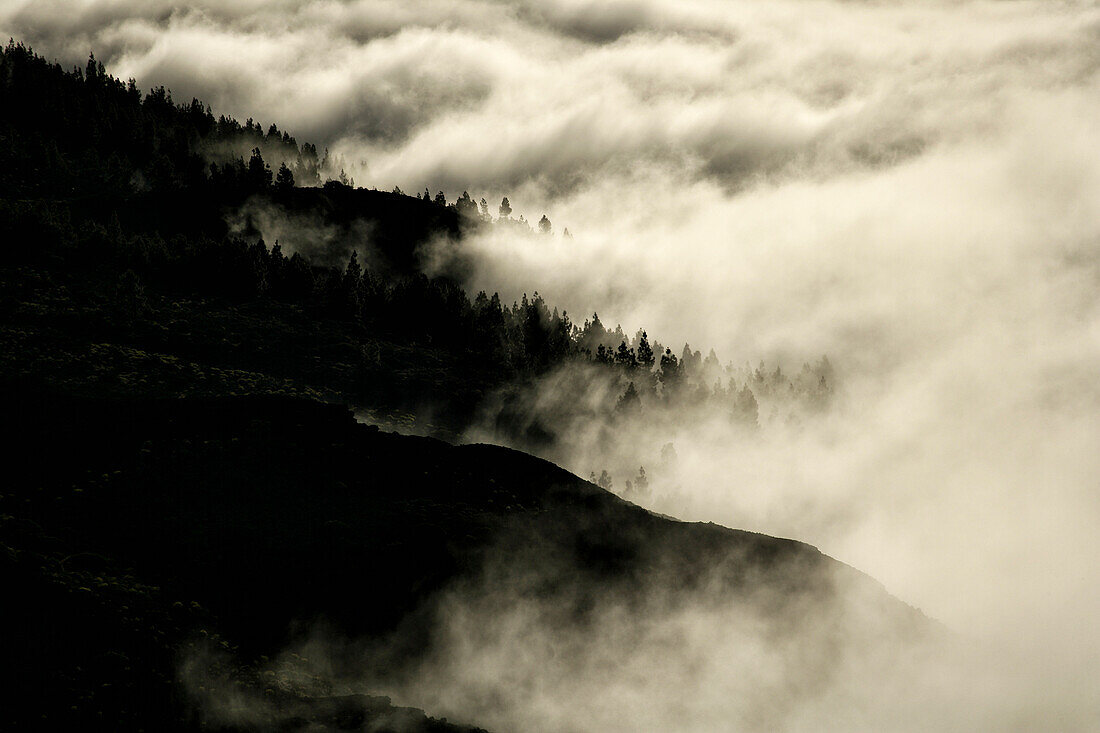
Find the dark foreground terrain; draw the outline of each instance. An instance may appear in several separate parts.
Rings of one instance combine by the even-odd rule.
[[[798,542],[656,516],[537,457],[499,447],[455,444],[486,407],[567,365],[603,375],[609,402],[593,413],[638,421],[706,402],[749,431],[758,419],[754,391],[785,390],[820,408],[831,391],[831,369],[807,370],[809,387],[763,371],[710,387],[719,362],[685,346],[682,361],[640,331],[632,338],[592,317],[576,324],[532,291],[510,306],[497,295],[465,292],[462,236],[494,226],[541,247],[526,221],[491,217],[484,202],[357,189],[318,149],[270,126],[218,116],[198,100],[180,105],[162,86],[145,92],[110,76],[95,59],[70,71],[13,41],[0,50],[0,426],[6,479],[0,484],[0,730],[285,730],[458,731],[484,720],[447,721],[390,701],[441,707],[508,727],[492,693],[467,706],[456,677],[495,680],[524,650],[505,642],[501,670],[449,653],[455,641],[492,644],[499,619],[524,618],[518,640],[545,639],[569,675],[594,647],[602,682],[652,626],[684,609],[744,609],[787,666],[771,687],[753,663],[733,670],[775,708],[818,693],[843,664],[843,651],[925,634],[928,622],[868,578]],[[492,423],[516,445],[551,446],[558,436],[503,409]],[[366,419],[451,440],[398,435],[357,423],[349,406]],[[667,689],[690,693],[690,682],[669,679]],[[444,705],[439,689],[460,690]],[[609,627],[621,646],[603,645]]]
[[[835,614],[838,628],[860,622],[834,603],[838,584],[857,583],[875,597],[875,614],[891,633],[919,633],[925,619],[856,573],[798,542],[655,516],[542,460],[502,448],[396,435],[356,423],[346,408],[294,398],[256,397],[170,400],[73,398],[12,389],[4,399],[4,442],[13,476],[3,491],[0,555],[4,578],[5,680],[4,728],[162,730],[220,729],[461,730],[379,697],[337,695],[317,681],[303,681],[269,661],[283,648],[320,626],[354,640],[401,639],[371,663],[397,676],[433,647],[433,606],[441,590],[461,584],[508,582],[515,597],[567,599],[569,623],[583,623],[587,610],[609,593],[641,607],[657,587],[671,605],[706,595],[733,603],[748,598],[773,607],[776,614],[811,603],[815,613]],[[354,668],[363,646],[351,642],[333,665]]]

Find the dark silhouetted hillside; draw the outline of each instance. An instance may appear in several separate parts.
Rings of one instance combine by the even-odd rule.
[[[245,691],[257,685],[249,666],[320,625],[353,639],[383,639],[398,632],[403,645],[385,661],[396,670],[412,664],[433,645],[432,612],[440,591],[464,583],[485,582],[502,563],[517,571],[508,592],[539,599],[564,599],[579,615],[605,595],[643,600],[657,587],[673,606],[705,595],[715,601],[752,597],[782,615],[785,609],[810,608],[847,629],[855,622],[837,601],[837,583],[855,582],[873,596],[877,622],[891,633],[916,634],[924,628],[923,618],[869,581],[801,543],[704,524],[683,523],[651,514],[546,462],[508,449],[481,445],[455,446],[433,439],[399,436],[356,423],[344,408],[287,397],[175,400],[87,399],[11,393],[4,401],[5,442],[25,470],[3,491],[3,541],[9,589],[4,628],[20,630],[9,650],[5,686],[27,704],[4,711],[10,720],[27,722],[48,713],[80,725],[118,719],[152,729],[199,714],[178,679],[180,660],[206,645],[223,654],[224,675]],[[284,691],[280,706],[311,704]]]
[[[462,290],[461,237],[488,222],[467,194],[454,203],[355,188],[343,173],[323,183],[334,162],[277,128],[215,116],[201,101],[178,105],[163,87],[146,92],[112,77],[92,58],[84,69],[64,70],[13,41],[0,52],[0,406],[8,480],[0,490],[0,560],[5,586],[0,621],[5,631],[0,727],[22,730],[468,730],[383,698],[337,688],[330,680],[363,667],[369,649],[373,674],[399,678],[436,650],[442,599],[471,589],[502,602],[554,603],[558,623],[581,628],[608,597],[623,605],[635,624],[659,597],[662,608],[750,605],[785,633],[812,620],[824,639],[812,663],[827,669],[841,640],[921,634],[925,620],[860,574],[797,542],[656,516],[543,460],[509,449],[385,433],[354,421],[352,409],[445,438],[459,437],[491,394],[500,397],[497,426],[526,446],[554,441],[553,427],[527,419],[521,389],[557,368],[577,365],[608,380],[606,412],[626,421],[707,401],[746,431],[757,425],[756,391],[788,394],[818,410],[831,394],[832,367],[825,360],[794,378],[760,368],[738,377],[686,346],[679,358],[641,331],[633,337],[603,326],[596,314],[579,326],[533,292],[514,304]],[[319,631],[339,637],[326,677],[279,666],[278,655]],[[264,216],[329,233],[317,250],[304,254],[260,239]]]

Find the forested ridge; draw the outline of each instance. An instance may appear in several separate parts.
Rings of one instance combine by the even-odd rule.
[[[32,378],[53,372],[54,381],[94,392],[117,390],[157,394],[287,391],[345,401],[363,409],[420,411],[430,404],[436,432],[458,434],[488,393],[506,390],[498,424],[509,431],[508,389],[567,363],[588,363],[601,367],[615,394],[608,410],[661,412],[707,402],[745,425],[755,425],[762,394],[781,395],[810,409],[825,402],[832,389],[832,367],[825,360],[788,375],[779,368],[722,365],[712,350],[706,358],[686,345],[677,353],[637,331],[605,327],[596,313],[578,323],[534,292],[509,305],[495,294],[464,292],[461,238],[486,226],[506,226],[519,237],[548,236],[552,225],[544,215],[536,231],[503,200],[497,219],[465,192],[450,204],[445,197],[355,188],[335,159],[276,127],[216,115],[198,99],[178,104],[163,86],[144,92],[110,75],[92,55],[84,68],[66,70],[12,40],[0,54],[0,230],[9,320],[4,338],[27,355],[56,351],[46,365],[25,359],[3,365],[7,377]],[[288,255],[279,242],[264,242],[250,218],[257,209],[276,211],[343,232],[333,247]],[[369,223],[368,262],[360,260],[356,236]],[[432,247],[434,277],[424,274],[428,246]],[[182,379],[179,370],[202,371],[203,379]],[[131,382],[128,372],[144,372],[144,384]],[[41,336],[53,334],[55,345],[43,345]]]
[[[0,491],[0,566],[7,594],[0,616],[8,635],[2,683],[15,700],[0,712],[0,724],[16,729],[473,731],[477,720],[446,722],[376,694],[432,662],[457,588],[502,609],[545,605],[566,634],[607,612],[641,619],[647,606],[760,604],[778,636],[797,628],[809,603],[823,620],[823,645],[805,645],[793,666],[803,684],[836,664],[829,650],[850,632],[868,638],[923,635],[927,622],[865,577],[801,543],[659,516],[611,495],[608,472],[587,482],[548,462],[514,450],[383,432],[361,419],[461,442],[472,423],[488,424],[511,445],[537,451],[562,441],[578,420],[629,440],[630,424],[670,425],[684,414],[718,414],[746,436],[766,421],[824,408],[833,394],[834,367],[824,358],[789,375],[778,366],[735,366],[686,346],[676,352],[639,331],[605,327],[596,313],[578,323],[534,291],[509,305],[496,294],[466,292],[463,239],[495,226],[536,246],[554,231],[547,215],[533,227],[503,200],[494,218],[485,199],[356,188],[335,158],[277,128],[218,116],[196,99],[181,105],[161,86],[146,92],[110,76],[92,56],[85,67],[66,70],[13,41],[0,51],[0,392],[5,444],[21,466]],[[262,240],[258,218],[274,215],[328,232],[319,246],[287,254],[280,242]],[[344,636],[318,659],[291,651],[318,628]],[[852,586],[872,600],[865,609],[844,601]],[[530,398],[550,383],[554,400]],[[646,471],[638,468],[635,490],[646,490]],[[644,639],[645,623],[625,630]]]

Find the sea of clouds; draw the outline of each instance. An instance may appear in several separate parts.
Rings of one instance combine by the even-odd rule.
[[[200,0],[183,5],[157,0],[2,0],[0,30],[67,64],[80,64],[91,50],[117,76],[170,87],[178,101],[198,96],[219,112],[273,123],[342,156],[359,185],[485,196],[494,206],[506,194],[518,214],[551,217],[555,235],[522,239],[499,227],[467,243],[477,266],[469,286],[513,299],[533,289],[580,320],[593,311],[632,334],[640,326],[678,352],[683,341],[737,363],[761,359],[793,369],[826,353],[844,379],[833,409],[792,431],[745,441],[686,421],[675,436],[683,516],[801,539],[875,576],[895,594],[960,631],[1012,649],[1035,673],[1034,688],[1078,714],[1062,721],[1071,727],[1100,710],[1098,694],[1082,681],[1100,678],[1100,538],[1100,22],[1096,2],[737,0],[348,1]]]

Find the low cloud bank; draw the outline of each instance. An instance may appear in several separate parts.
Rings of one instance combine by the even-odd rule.
[[[590,312],[674,346],[714,347],[722,361],[781,364],[787,373],[827,353],[845,385],[829,411],[744,438],[687,412],[666,438],[676,448],[678,499],[660,510],[805,540],[881,579],[890,590],[961,631],[1008,647],[1031,669],[1059,671],[1037,696],[1069,726],[1096,707],[1096,696],[1072,681],[1100,676],[1100,639],[1092,622],[1100,611],[1099,444],[1100,385],[1100,171],[1095,120],[1100,119],[1100,11],[1088,2],[955,2],[864,4],[837,2],[468,2],[197,2],[183,10],[167,2],[36,0],[0,8],[0,29],[72,64],[94,50],[113,73],[171,87],[179,99],[198,95],[225,113],[271,121],[340,155],[359,184],[502,198],[533,220],[544,212],[575,235],[521,238],[497,227],[468,245],[476,266],[471,289],[499,290],[507,302],[535,289],[579,320]],[[557,459],[584,474],[594,459],[579,449]]]

